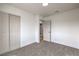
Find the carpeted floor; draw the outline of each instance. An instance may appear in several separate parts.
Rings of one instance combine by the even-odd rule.
[[[45,42],[47,41],[43,41],[40,43],[34,43],[25,47],[15,50],[5,54],[2,55],[4,56],[79,56],[79,50],[77,49],[66,46],[55,43]]]

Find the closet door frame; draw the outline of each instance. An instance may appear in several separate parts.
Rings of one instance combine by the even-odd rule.
[[[10,50],[12,50],[20,48],[20,44],[21,34],[20,36],[21,31],[20,18],[20,16],[15,15],[11,14],[9,14],[9,44]],[[14,48],[14,46],[17,46],[13,43],[12,42],[12,33],[11,35],[12,31],[11,33],[12,29],[12,28],[11,24],[12,26],[11,21],[12,21],[11,18],[12,16],[17,17],[19,18],[19,42],[15,44],[19,44],[17,45],[19,46]],[[16,27],[16,26],[15,25],[15,27]],[[15,33],[15,35],[16,35],[16,34]],[[12,47],[12,45],[13,45],[13,46]]]

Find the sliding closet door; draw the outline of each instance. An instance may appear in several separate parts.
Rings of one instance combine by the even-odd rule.
[[[10,25],[10,49],[12,50],[16,49],[20,47],[20,17],[18,16],[13,15],[9,15],[9,19],[10,23],[9,21]]]
[[[5,52],[9,51],[9,25],[8,14],[6,13],[0,12],[0,54]]]

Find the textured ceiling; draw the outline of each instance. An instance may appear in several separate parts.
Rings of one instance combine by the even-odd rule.
[[[38,14],[42,16],[46,16],[51,15],[57,12],[61,12],[73,9],[78,8],[79,8],[79,4],[75,3],[49,3],[48,6],[44,7],[43,7],[41,3],[10,3],[10,5],[12,5],[16,7],[24,10],[28,12],[35,13],[33,14]]]

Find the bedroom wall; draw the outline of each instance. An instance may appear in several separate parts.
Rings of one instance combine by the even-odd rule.
[[[52,25],[51,29],[52,27],[51,32],[51,41],[57,43],[61,44],[72,47],[77,48],[79,49],[79,8],[77,9],[75,9],[68,11],[60,13],[57,13],[57,14],[46,17],[45,16],[44,21],[45,19],[48,20],[50,19],[52,23]]]
[[[40,28],[38,27],[38,22],[39,22],[39,16],[34,14],[31,14],[32,13],[26,12],[27,11],[22,10],[15,7],[11,5],[8,5],[8,4],[0,4],[0,11],[6,12],[6,13],[10,13],[11,14],[17,15],[21,17],[21,40],[20,40],[21,45],[20,45],[22,47],[27,45],[36,42],[37,39],[39,36],[38,35],[40,34],[36,33],[36,30],[38,32],[38,28]],[[35,29],[37,29],[35,30]],[[36,21],[37,21],[37,22]],[[37,26],[36,26],[37,25]],[[38,37],[37,36],[38,36]]]

